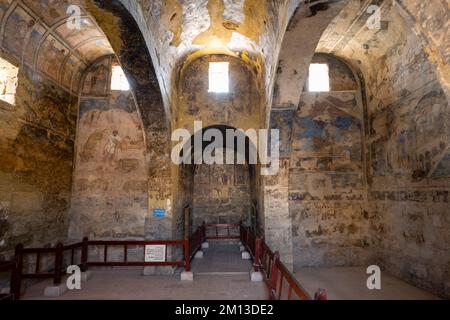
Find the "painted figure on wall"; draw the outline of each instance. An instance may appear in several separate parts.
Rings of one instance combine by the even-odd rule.
[[[117,161],[119,156],[121,142],[122,140],[117,130],[114,130],[112,134],[109,138],[109,141],[105,148],[105,154],[108,161],[111,165],[114,161]]]

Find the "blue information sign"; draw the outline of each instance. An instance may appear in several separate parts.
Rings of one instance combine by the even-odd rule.
[[[164,209],[159,208],[155,208],[154,210],[153,208],[153,217],[158,218],[162,218],[166,217],[166,210]]]

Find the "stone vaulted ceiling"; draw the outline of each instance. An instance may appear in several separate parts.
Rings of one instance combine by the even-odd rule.
[[[270,98],[281,42],[288,22],[301,0],[295,0],[150,0],[120,0],[134,17],[144,35],[157,71],[166,108],[166,112],[170,114],[174,110],[167,110],[174,98],[177,76],[183,64],[203,55],[210,54],[226,54],[239,57],[258,68],[266,87],[266,96]],[[267,98],[267,106],[270,104]]]
[[[103,56],[113,54],[113,49],[103,33],[94,20],[85,10],[81,8],[81,29],[69,29],[67,22],[71,12],[67,12],[70,5],[83,4],[78,0],[0,0],[0,19],[1,23],[0,38],[0,47],[5,54],[15,59],[18,65],[25,65],[43,74],[72,92],[78,92],[79,81],[83,72],[95,61]]]

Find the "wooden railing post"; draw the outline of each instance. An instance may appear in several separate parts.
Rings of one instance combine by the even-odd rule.
[[[201,235],[202,233],[202,239],[201,243],[205,242],[206,240],[206,224],[204,221],[202,225],[202,230]]]
[[[188,272],[190,271],[190,254],[189,241],[189,237],[186,237],[184,246],[184,250],[185,266],[185,271]]]
[[[246,227],[246,242],[245,242],[248,247],[249,244],[249,238],[250,234],[249,229],[250,228]]]
[[[23,244],[17,244],[15,248],[14,262],[15,264],[11,277],[10,288],[10,290],[14,300],[18,300],[20,299],[21,291],[22,277],[23,259],[23,248],[24,248]]]
[[[270,297],[271,301],[276,299],[276,294],[278,279],[278,268],[277,264],[280,258],[279,252],[278,251],[274,253],[272,264],[271,272],[270,287],[269,286]]]
[[[255,241],[255,248],[254,265],[254,271],[258,272],[260,271],[261,263],[261,239],[259,236]]]
[[[239,223],[240,227],[239,225],[240,236],[240,240],[243,245],[243,240],[244,238],[243,233],[244,227],[243,229],[242,219]]]
[[[184,209],[184,231],[185,239],[190,237],[190,207],[188,206],[187,205]]]
[[[327,293],[325,289],[317,289],[319,290],[315,293],[314,300],[328,300],[328,298]]]
[[[54,269],[55,267],[54,274],[54,283],[55,285],[59,285],[61,283],[62,277],[63,257],[63,249],[64,247],[62,243],[58,243],[56,247],[55,254],[55,262]]]
[[[86,272],[88,268],[88,264],[87,266],[88,260],[88,243],[89,241],[87,237],[84,237],[82,242],[81,259],[81,265],[80,267],[82,272]]]

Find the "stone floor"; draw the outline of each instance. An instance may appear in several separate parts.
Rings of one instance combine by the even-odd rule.
[[[180,282],[180,275],[168,276],[142,276],[140,272],[136,270],[120,270],[118,271],[94,271],[91,279],[87,282],[82,284],[82,290],[69,291],[59,298],[50,298],[53,300],[59,299],[64,300],[86,300],[109,299],[118,300],[122,299],[131,300],[244,300],[265,300],[267,293],[263,283],[250,283],[248,275],[197,275],[194,282]],[[23,297],[24,300],[29,300],[44,299],[43,294],[45,286],[50,284],[50,282],[43,282],[28,288]]]
[[[247,260],[242,260],[238,243],[227,243],[223,244],[219,242],[214,242],[210,241],[210,247],[204,251],[204,259],[195,259],[192,264],[192,271],[196,274],[225,274],[236,273],[249,274],[252,267],[251,261]]]
[[[210,249],[204,250],[204,259],[194,259],[192,267],[196,279],[192,282],[181,282],[179,273],[172,276],[142,276],[142,271],[137,269],[127,270],[93,270],[91,279],[87,282],[82,284],[82,290],[69,291],[61,297],[52,299],[71,300],[116,299],[161,300],[191,300],[195,299],[206,300],[265,300],[267,296],[267,290],[264,283],[251,283],[249,276],[251,265],[250,261],[242,261],[238,244],[224,245],[211,243]],[[43,294],[45,286],[51,285],[51,281],[45,281],[28,288],[24,294],[22,299],[44,299]]]
[[[176,300],[264,300],[267,296],[267,290],[264,283],[252,283],[249,278],[249,272],[251,268],[251,262],[247,260],[242,260],[238,244],[223,244],[210,242],[210,248],[204,250],[204,259],[194,259],[191,267],[196,279],[192,282],[180,282],[180,274],[165,276],[142,276],[142,269],[136,269],[92,270],[92,278],[87,282],[82,284],[82,290],[70,291],[60,297],[51,299],[78,300],[103,299]],[[296,270],[296,277],[308,293],[313,297],[318,288],[326,288],[329,300],[352,300],[356,299],[371,300],[385,299],[389,300],[404,299],[410,300],[419,299],[438,299],[436,296],[408,284],[386,273],[382,273],[382,290],[368,290],[366,286],[367,275],[364,267],[338,267],[336,268],[303,268]],[[24,293],[23,299],[44,299],[43,293],[46,286],[51,285],[51,281],[45,281],[29,287]]]
[[[362,267],[349,267],[319,268],[316,267],[312,268],[301,268],[295,271],[295,275],[306,291],[313,297],[318,288],[322,288],[326,289],[330,300],[353,300],[357,299],[362,300],[433,300],[438,298],[432,294],[408,284],[403,281],[384,272],[381,275],[381,290],[368,290],[366,284],[367,279],[369,275],[366,274],[366,269]]]

